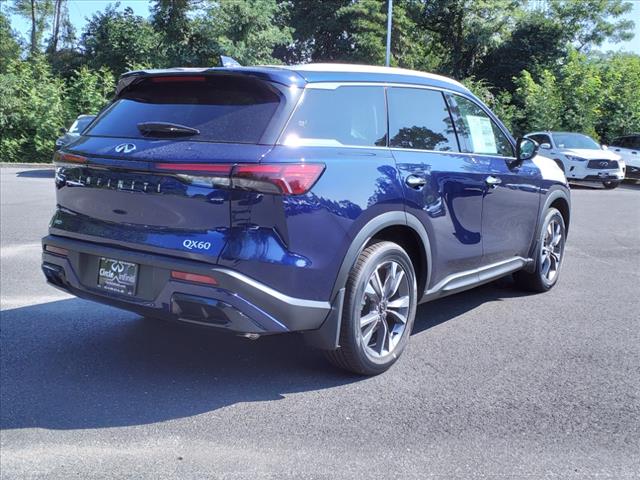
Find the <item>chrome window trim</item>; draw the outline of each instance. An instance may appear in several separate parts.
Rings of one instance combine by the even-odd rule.
[[[304,99],[304,94],[307,89],[334,90],[340,87],[347,86],[373,86],[386,88],[391,87],[422,89],[431,90],[454,95],[459,95],[471,101],[484,111],[508,139],[511,139],[511,134],[505,131],[496,120],[490,111],[479,104],[465,93],[458,92],[447,88],[407,83],[389,82],[367,82],[360,81],[356,82],[312,82],[305,85],[302,93],[299,97],[298,102],[286,122],[274,146],[281,146],[291,148],[309,147],[316,148],[341,148],[370,150],[374,149],[378,150],[419,152],[430,153],[439,153],[482,157],[486,157],[510,159],[515,159],[515,155],[510,157],[506,156],[465,152],[451,152],[435,150],[415,149],[391,147],[348,145],[333,146],[306,144],[299,147],[285,144],[283,137],[293,117]],[[512,144],[513,151],[515,152],[515,145]],[[387,109],[387,118],[388,116],[388,105],[386,105]],[[387,137],[389,133],[387,124]]]

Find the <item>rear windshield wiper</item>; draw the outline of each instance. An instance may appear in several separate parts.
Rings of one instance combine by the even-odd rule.
[[[197,135],[201,133],[198,129],[179,124],[167,122],[142,122],[137,124],[137,128],[144,134],[151,134],[155,133],[159,134],[176,136],[181,135]]]

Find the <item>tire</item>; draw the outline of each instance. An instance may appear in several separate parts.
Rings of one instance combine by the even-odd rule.
[[[536,246],[535,270],[531,272],[521,271],[514,273],[513,277],[517,286],[524,290],[541,293],[549,290],[557,284],[564,257],[564,250],[566,239],[566,228],[564,220],[560,211],[551,207],[547,212],[541,225]]]
[[[614,189],[618,187],[620,185],[621,181],[609,180],[611,181],[606,181],[602,182],[605,189]]]
[[[351,271],[347,281],[339,341],[339,349],[325,352],[329,361],[339,368],[362,375],[377,375],[389,369],[398,359],[407,345],[414,324],[417,301],[417,289],[414,268],[408,255],[399,245],[386,241],[381,241],[366,248],[360,255]]]

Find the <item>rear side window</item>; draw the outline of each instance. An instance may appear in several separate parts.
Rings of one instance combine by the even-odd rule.
[[[438,91],[410,88],[395,87],[388,89],[389,113],[389,146],[397,148],[402,148],[441,151],[459,151],[454,129],[450,114],[442,93]]]
[[[614,139],[611,145],[623,148],[636,149],[640,149],[640,136],[630,136],[626,137],[621,137]]]
[[[258,80],[236,76],[230,77],[193,76],[189,77],[158,77],[146,79],[129,87],[100,117],[95,125],[86,133],[91,136],[142,138],[163,138],[161,133],[143,132],[138,128],[138,124],[148,122],[161,122],[181,125],[199,130],[199,134],[179,137],[199,141],[257,144],[280,104],[280,95],[274,88]]]
[[[383,87],[370,86],[343,86],[335,89],[307,88],[304,93],[282,136],[282,142],[286,145],[342,146],[386,146],[386,110]]]
[[[513,148],[507,137],[496,124],[484,111],[480,106],[470,100],[458,95],[452,95],[453,103],[457,110],[456,129],[465,152],[472,153],[510,157],[514,156]]]

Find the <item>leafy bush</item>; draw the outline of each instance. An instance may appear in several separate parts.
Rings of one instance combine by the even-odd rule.
[[[41,55],[26,61],[15,60],[9,62],[6,68],[6,73],[0,74],[0,130],[2,134],[0,141],[0,160],[6,162],[47,162],[51,160],[55,140],[58,136],[60,128],[67,126],[81,113],[96,113],[106,104],[114,89],[114,77],[105,67],[95,72],[83,66],[66,82],[62,79],[53,75],[47,61]]]

